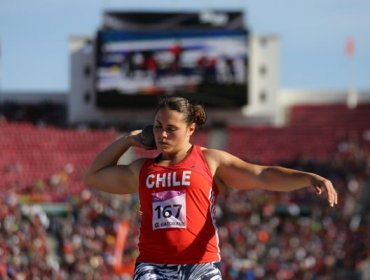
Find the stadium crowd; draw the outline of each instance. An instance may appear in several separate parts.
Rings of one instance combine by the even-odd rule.
[[[344,141],[339,144],[336,152],[325,160],[318,162],[306,157],[279,163],[286,166],[315,172],[331,179],[336,187],[340,197],[340,204],[333,208],[328,207],[326,200],[317,198],[315,193],[306,189],[290,193],[275,193],[259,190],[244,192],[231,189],[219,197],[217,214],[224,280],[243,279],[362,279],[361,274],[365,275],[370,256],[369,214],[370,162],[369,152],[355,142]],[[65,194],[64,200],[65,210],[58,214],[52,213],[46,214],[42,207],[22,202],[22,194],[9,190],[0,194],[0,279],[131,279],[130,274],[120,274],[114,269],[117,258],[117,229],[122,221],[129,221],[129,231],[124,250],[120,251],[123,263],[132,263],[137,255],[138,228],[140,220],[138,200],[136,196],[117,196],[100,193],[87,188],[76,195]],[[68,171],[65,176],[64,183],[68,184]]]
[[[231,189],[220,195],[217,207],[217,220],[222,259],[223,276],[225,280],[290,279],[370,279],[370,148],[351,138],[339,142],[335,151],[324,160],[315,160],[307,156],[274,163],[280,165],[317,173],[331,179],[339,194],[339,204],[333,208],[329,207],[325,199],[306,189],[287,193],[276,193],[258,190],[244,192]],[[137,246],[140,219],[138,199],[135,195],[116,196],[94,191],[85,186],[79,192],[69,193],[71,180],[78,178],[81,167],[71,163],[60,165],[59,171],[49,177],[38,180],[31,186],[10,186],[0,193],[0,279],[34,280],[39,279],[71,280],[90,279],[131,280],[130,271],[138,253]],[[1,110],[6,119],[21,122],[31,118],[37,126],[55,122],[54,117],[58,119],[57,123],[63,123],[61,116],[43,117],[44,113],[32,107],[25,111],[21,108],[5,106]],[[22,177],[24,172],[18,163],[11,161],[1,169],[1,176]],[[123,250],[117,246],[117,232],[123,221],[129,221],[128,235]],[[47,209],[36,202],[43,201],[53,201],[53,206]],[[117,260],[121,261],[121,270],[117,269]]]

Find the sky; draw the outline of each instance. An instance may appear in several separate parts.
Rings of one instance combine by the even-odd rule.
[[[77,35],[93,36],[102,23],[102,12],[109,10],[136,11],[199,11],[216,9],[241,10],[245,12],[246,23],[252,35],[277,35],[280,39],[280,87],[286,89],[339,90],[355,87],[361,90],[370,90],[370,0],[364,0],[233,0],[72,0],[0,0],[0,90],[5,92],[36,92],[68,92],[70,88],[70,60],[68,46],[69,37]],[[354,48],[352,57],[347,55],[345,50],[348,38],[353,38]]]

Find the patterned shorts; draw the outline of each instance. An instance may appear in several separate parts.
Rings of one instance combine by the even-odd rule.
[[[137,263],[135,269],[134,280],[222,280],[221,271],[221,262],[209,262],[211,263],[187,264],[178,265],[176,264],[167,264],[145,263]]]

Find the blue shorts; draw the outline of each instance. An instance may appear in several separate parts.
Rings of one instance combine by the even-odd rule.
[[[136,264],[134,275],[134,280],[222,280],[221,271],[221,262],[216,262],[193,264],[183,264],[179,265],[175,264],[166,264],[146,263],[140,262]]]

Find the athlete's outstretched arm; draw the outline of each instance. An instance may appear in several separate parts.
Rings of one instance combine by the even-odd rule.
[[[316,174],[277,166],[265,166],[248,163],[226,152],[215,150],[208,150],[205,154],[209,162],[213,165],[215,176],[227,186],[243,189],[263,189],[275,191],[291,191],[307,187],[313,187],[318,194],[327,193],[327,198],[330,205],[333,206],[338,203],[338,198],[337,193],[332,184],[329,180]]]
[[[138,175],[142,161],[138,160],[128,165],[117,165],[119,158],[132,146],[142,146],[136,137],[141,131],[135,131],[130,133],[130,135],[122,137],[118,139],[97,155],[97,156],[85,174],[85,183],[90,187],[106,192],[118,194],[125,194],[137,192],[138,188]]]

